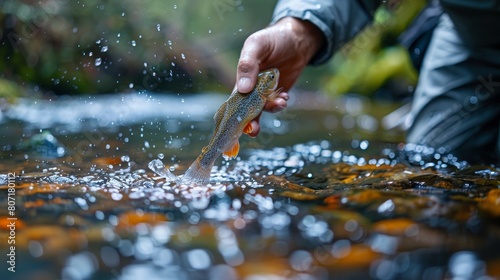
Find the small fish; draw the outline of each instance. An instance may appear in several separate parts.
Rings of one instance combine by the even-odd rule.
[[[279,78],[279,73],[278,69],[274,68],[259,73],[256,86],[250,94],[243,94],[237,91],[236,86],[228,99],[220,107],[214,115],[215,127],[214,133],[212,138],[207,146],[203,148],[201,153],[188,169],[180,182],[187,183],[204,183],[209,181],[211,170],[216,160],[222,153],[225,159],[235,158],[239,151],[239,139],[242,133],[251,133],[252,128],[249,123],[261,113],[265,104],[269,100],[274,100],[278,95],[281,90],[276,90]]]

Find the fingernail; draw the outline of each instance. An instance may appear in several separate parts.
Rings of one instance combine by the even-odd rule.
[[[246,77],[243,77],[239,79],[237,87],[239,92],[249,92],[251,90],[250,85],[250,79]]]

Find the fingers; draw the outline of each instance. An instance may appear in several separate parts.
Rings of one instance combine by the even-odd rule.
[[[264,109],[265,111],[273,113],[278,112],[284,110],[287,106],[287,102],[289,98],[289,94],[285,92],[281,92],[278,96],[277,98],[272,101],[269,101],[265,104]]]
[[[248,37],[243,46],[237,68],[237,81],[236,85],[239,92],[243,93],[247,93],[251,92],[254,87],[256,83],[259,70],[259,64],[265,54],[265,48],[266,43],[264,38],[257,33],[255,33]]]

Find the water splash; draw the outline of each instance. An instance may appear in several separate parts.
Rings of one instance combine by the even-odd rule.
[[[158,175],[165,178],[170,181],[175,182],[176,182],[180,179],[172,173],[169,169],[165,167],[161,160],[157,159],[155,159],[150,162],[149,161],[148,168],[150,169]]]

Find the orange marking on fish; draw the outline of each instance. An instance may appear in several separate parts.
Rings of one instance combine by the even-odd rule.
[[[228,158],[227,159],[235,158],[238,155],[240,146],[239,143],[238,139],[230,149],[225,151],[223,154],[224,155]]]
[[[249,123],[244,127],[243,132],[243,133],[247,134],[247,135],[253,132],[253,128],[251,124],[252,123]]]

